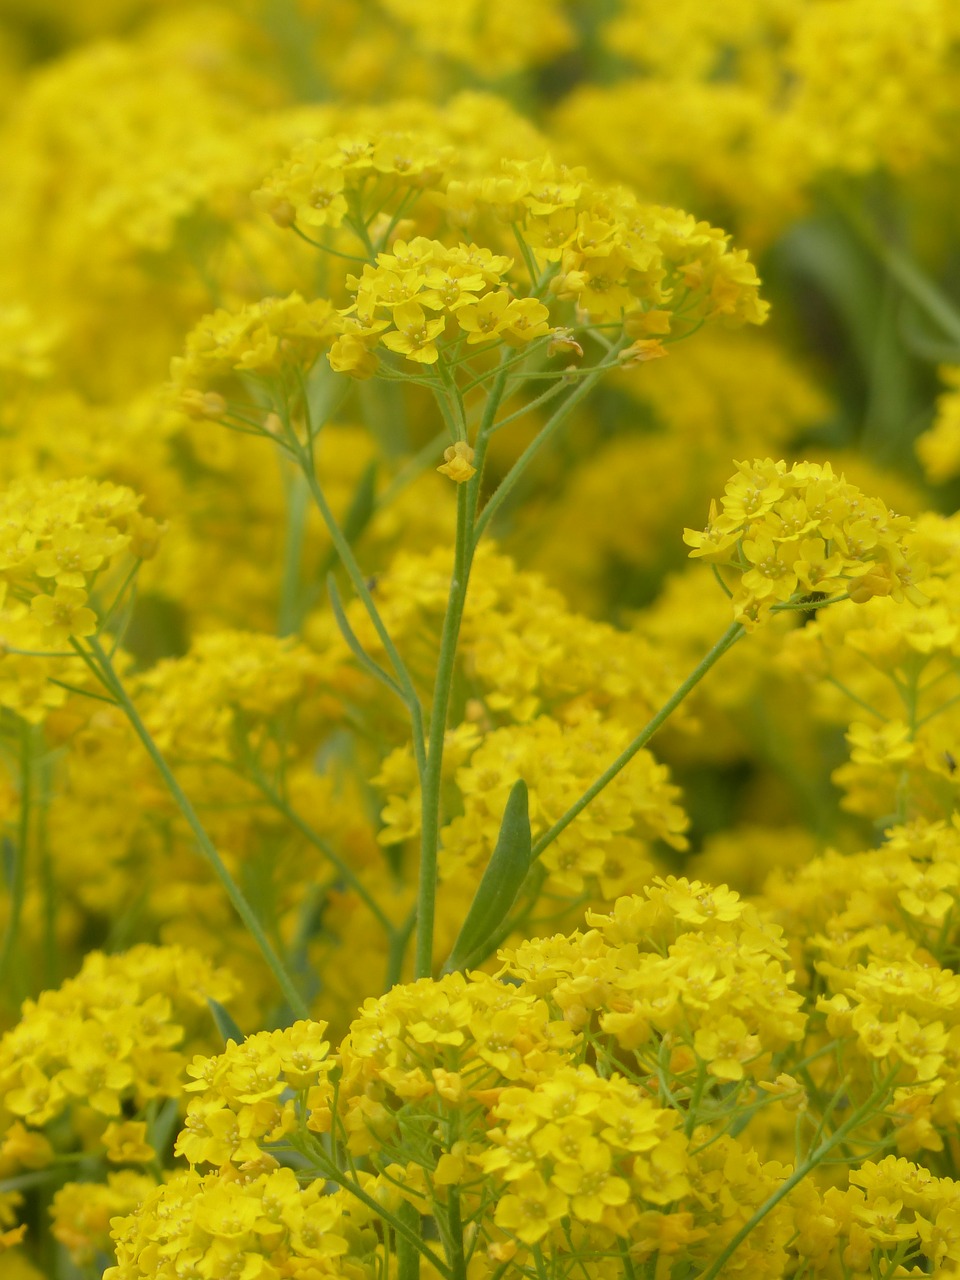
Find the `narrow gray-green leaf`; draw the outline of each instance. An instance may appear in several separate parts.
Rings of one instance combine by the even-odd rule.
[[[376,486],[377,462],[373,460],[365,469],[361,476],[348,508],[340,523],[344,537],[351,546],[357,541],[366,528],[376,509]],[[326,577],[338,562],[338,555],[335,548],[331,547],[321,565],[319,572],[320,577]]]
[[[232,1040],[238,1045],[243,1043],[245,1036],[225,1007],[219,1002],[211,997],[207,997],[207,1003],[219,1031],[225,1041]]]
[[[529,816],[528,790],[524,780],[518,780],[511,791],[506,804],[497,843],[444,970],[450,973],[484,957],[484,947],[496,934],[513,905],[530,868],[532,843]]]
[[[351,544],[362,534],[375,510],[377,462],[373,460],[364,470],[342,523],[344,535]]]

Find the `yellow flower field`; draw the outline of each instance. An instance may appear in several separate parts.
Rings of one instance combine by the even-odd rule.
[[[0,1179],[0,1277],[12,1280],[862,1280],[960,1276],[960,195],[960,4],[945,0],[85,0],[0,0]]]

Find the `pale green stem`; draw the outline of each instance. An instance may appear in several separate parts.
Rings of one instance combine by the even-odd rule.
[[[89,652],[74,641],[76,650],[121,708],[161,776],[192,832],[197,844],[223,886],[234,908],[259,948],[292,1011],[300,1018],[310,1018],[309,1009],[267,936],[260,921],[228,870],[199,819],[189,799],[180,786],[112,666],[96,636],[88,638]]]
[[[701,1062],[698,1067],[697,1078],[688,1104],[686,1121],[684,1127],[684,1131],[687,1137],[691,1137],[698,1121],[698,1113],[703,1093],[707,1083],[706,1066]]]
[[[855,693],[833,676],[827,675],[825,679],[827,683],[831,684],[846,697],[873,716],[885,723],[889,718]]]
[[[422,707],[408,671],[381,617],[348,541],[336,520],[317,479],[308,455],[301,451],[297,454],[309,488],[340,559],[358,596],[363,604],[382,644],[403,691],[413,727],[413,751],[421,777],[426,765]]]
[[[422,1239],[420,1229],[420,1218],[415,1208],[406,1201],[402,1202],[395,1215],[361,1187],[354,1177],[349,1176],[333,1162],[331,1157],[310,1134],[308,1144],[296,1141],[292,1134],[288,1139],[293,1147],[309,1159],[315,1160],[326,1178],[342,1188],[372,1211],[374,1217],[388,1224],[395,1232],[398,1244],[402,1240],[417,1258],[422,1255],[444,1280],[451,1280],[449,1267]],[[408,1273],[412,1278],[420,1274],[418,1268]]]
[[[297,472],[288,477],[287,497],[287,522],[278,621],[278,633],[281,637],[293,634],[298,630],[300,621],[300,591],[303,550],[307,521],[308,490],[301,474]]]
[[[436,905],[440,818],[440,796],[444,741],[459,635],[476,544],[474,525],[489,434],[507,383],[507,371],[502,367],[491,389],[477,433],[474,461],[476,472],[468,482],[458,487],[457,522],[453,569],[443,626],[431,708],[429,740],[425,768],[421,774],[421,852],[418,889],[415,975],[419,978],[431,975],[433,966],[433,941]]]
[[[623,337],[612,350],[612,358],[598,365],[584,377],[551,416],[505,476],[475,522],[474,542],[478,542],[495,514],[514,488],[527,468],[546,443],[550,440],[569,414],[590,392],[605,373],[617,364],[616,356],[626,341]]]
[[[805,1178],[825,1159],[834,1148],[842,1144],[850,1134],[875,1112],[878,1106],[888,1093],[897,1072],[896,1068],[885,1079],[866,1102],[842,1125],[816,1148],[804,1163],[797,1168],[757,1210],[731,1240],[699,1280],[714,1280],[739,1246],[762,1220]]]
[[[935,718],[960,701],[960,695],[955,695],[950,698],[938,706],[935,710],[916,720],[915,728],[918,729],[931,720]]]
[[[421,854],[419,875],[415,974],[417,978],[431,976],[433,965],[433,942],[437,887],[437,870],[440,818],[440,796],[444,742],[457,646],[469,577],[470,565],[467,555],[469,485],[461,484],[457,494],[457,521],[454,566],[442,632],[430,719],[430,729],[425,770],[421,780]]]
[[[422,449],[405,463],[390,482],[377,500],[376,505],[378,510],[384,509],[407,487],[429,468],[436,465],[436,460],[448,438],[448,433],[444,431],[434,436]]]
[[[10,887],[10,912],[0,957],[0,980],[6,980],[7,970],[19,939],[25,890],[31,813],[33,798],[33,734],[30,724],[20,721],[20,756],[19,803],[20,809],[16,853],[13,863]]]
[[[449,1239],[449,1258],[452,1280],[467,1280],[467,1272],[464,1252],[463,1227],[461,1213],[459,1188],[452,1186],[448,1188],[447,1213],[447,1223]]]
[[[283,798],[257,770],[251,770],[250,775],[254,783],[270,804],[311,844],[329,861],[344,882],[355,891],[391,939],[395,931],[392,922],[363,883],[350,867],[336,852]]]
[[[952,341],[960,343],[960,312],[950,300],[904,252],[886,242],[869,220],[857,202],[837,187],[832,188],[832,197],[860,239],[881,261],[890,275],[913,301],[932,318]]]
[[[397,1271],[398,1280],[420,1280],[420,1251],[406,1232],[420,1234],[420,1216],[412,1205],[405,1201],[398,1208],[398,1218],[403,1224],[406,1230],[404,1234],[396,1233]]]
[[[402,975],[402,968],[407,946],[416,924],[416,911],[412,910],[400,927],[395,930],[389,941],[385,988],[388,991],[399,982]]]
[[[643,729],[604,772],[533,846],[532,857],[536,858],[561,834],[652,738],[662,725],[717,662],[746,632],[742,623],[733,623]]]

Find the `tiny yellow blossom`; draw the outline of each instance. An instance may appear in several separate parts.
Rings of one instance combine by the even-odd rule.
[[[464,441],[457,441],[454,445],[447,447],[444,452],[444,463],[436,469],[459,484],[466,482],[476,473],[476,469],[472,465],[474,454],[473,448]]]

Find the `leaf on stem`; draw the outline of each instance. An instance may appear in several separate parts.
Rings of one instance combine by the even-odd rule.
[[[361,476],[341,525],[343,536],[351,546],[356,542],[365,530],[376,510],[376,487],[377,463],[375,459],[365,469]],[[336,564],[338,559],[336,548],[332,548],[322,564],[321,575],[326,576]]]
[[[207,997],[207,1003],[217,1027],[225,1042],[232,1040],[238,1045],[242,1044],[246,1038],[226,1008],[218,1001],[211,997]]]
[[[354,543],[366,527],[375,509],[375,483],[378,463],[374,460],[365,468],[353,497],[349,508],[345,515],[342,526],[344,535],[350,543]]]
[[[13,884],[16,874],[17,849],[12,839],[8,836],[4,836],[0,844],[0,862],[2,866],[4,881],[8,888]]]
[[[528,790],[524,780],[518,780],[512,789],[506,804],[497,843],[444,970],[450,972],[481,962],[488,954],[491,942],[496,936],[515,901],[531,865],[532,853]]]

